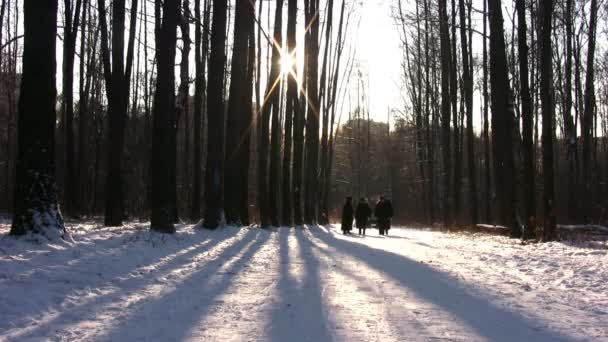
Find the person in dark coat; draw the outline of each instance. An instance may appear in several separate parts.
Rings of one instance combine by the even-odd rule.
[[[364,236],[367,227],[369,223],[369,218],[371,215],[371,209],[366,199],[365,198],[361,198],[358,203],[356,209],[355,214],[356,224],[359,231],[359,235],[363,234]]]
[[[391,219],[393,215],[393,209],[390,200],[386,200],[382,195],[377,203],[375,209],[375,215],[377,219],[377,224],[379,229],[380,235],[386,235],[390,229],[390,225]]]
[[[347,197],[342,212],[342,218],[341,227],[343,234],[349,234],[352,229],[353,221],[354,217],[353,212],[352,199],[351,197]]]

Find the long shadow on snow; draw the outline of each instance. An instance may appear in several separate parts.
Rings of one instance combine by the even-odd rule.
[[[196,323],[202,321],[211,308],[214,300],[228,289],[234,278],[269,238],[270,234],[258,229],[250,229],[244,238],[224,250],[222,254],[182,280],[176,287],[164,295],[153,299],[139,306],[136,311],[129,314],[117,326],[108,329],[108,333],[94,339],[104,341],[132,341],[139,340],[178,341],[183,340]],[[218,272],[226,263],[230,263],[229,267]],[[190,291],[198,287],[201,291]],[[218,281],[214,276],[219,277]]]
[[[149,225],[137,224],[132,229],[112,228],[100,226],[89,230],[75,237],[76,244],[62,249],[50,249],[48,245],[43,243],[31,243],[29,253],[33,255],[22,263],[35,267],[41,260],[45,267],[37,268],[15,275],[20,280],[36,277],[35,271],[39,270],[56,272],[74,268],[92,259],[120,257],[111,253],[127,254],[132,251],[131,246],[136,243],[153,243],[152,239],[158,239],[161,246],[168,252],[165,256],[176,252],[185,247],[179,242],[172,246],[165,242],[164,238],[178,240],[180,235],[172,236],[150,232]],[[84,237],[105,234],[105,239],[100,239],[85,243]],[[106,244],[103,249],[96,243],[103,240]],[[177,226],[178,231],[188,229],[182,225]],[[11,243],[20,238],[10,237]],[[202,236],[206,232],[197,232]],[[68,265],[65,260],[72,260]],[[49,262],[49,258],[55,260]]]
[[[163,250],[163,254],[159,256],[160,260],[170,257],[173,257],[156,268],[147,278],[131,277],[125,280],[119,279],[133,272],[126,273],[122,272],[116,272],[100,278],[100,282],[86,285],[96,289],[109,287],[116,287],[130,294],[135,294],[155,279],[165,276],[175,269],[191,261],[191,257],[207,251],[209,246],[215,246],[218,242],[227,241],[236,236],[239,230],[233,228],[228,234],[219,236],[211,235],[206,231],[199,232],[198,234],[206,233],[204,238],[194,244],[192,249],[178,255],[177,254],[189,245],[178,244]],[[99,295],[84,303],[73,305],[64,304],[70,295],[76,295],[75,288],[58,288],[63,291],[53,291],[53,297],[65,299],[58,303],[50,303],[45,307],[39,306],[31,309],[38,312],[24,313],[23,321],[29,320],[32,316],[43,312],[56,311],[61,313],[37,326],[23,335],[19,335],[20,339],[36,336],[46,331],[50,333],[61,330],[63,326],[67,326],[91,319],[95,312],[105,306],[113,303],[116,299],[113,293]],[[57,274],[58,279],[70,279],[72,274],[80,272],[71,266],[67,266],[63,274]],[[116,256],[100,252],[101,264],[113,262]],[[155,258],[135,267],[135,269],[143,269],[158,264]],[[7,324],[22,326],[19,322],[4,322],[0,319],[0,330]],[[126,248],[123,252],[129,251]],[[51,286],[51,283],[44,286]],[[142,282],[142,278],[147,280]]]
[[[313,228],[309,230],[313,236],[339,251],[351,255],[377,270],[386,274],[402,285],[411,290],[422,299],[426,300],[443,309],[464,322],[478,334],[491,341],[568,341],[568,337],[562,336],[552,331],[536,330],[532,321],[518,314],[499,307],[481,298],[468,293],[462,288],[465,284],[456,278],[413,260],[397,254],[374,248],[358,243],[335,238],[332,233],[327,233],[324,229]]]
[[[283,227],[279,232],[280,277],[277,284],[279,295],[279,301],[273,306],[269,323],[270,337],[271,341],[332,341],[331,334],[327,328],[327,319],[326,314],[323,310],[322,297],[320,285],[319,262],[312,253],[309,240],[304,237],[301,228],[292,229]],[[298,258],[294,256],[290,257],[289,238],[292,232],[295,232],[296,241],[299,247],[299,257],[302,261],[303,273],[300,285],[289,272],[289,268]]]
[[[367,286],[372,289],[372,295],[379,298],[383,297],[382,290],[377,287],[377,284],[375,284],[365,277],[356,273],[351,269],[343,266],[339,263],[334,263],[332,266],[334,272],[339,272],[344,276],[350,278],[353,284],[365,286]],[[399,324],[390,328],[397,330],[405,336],[411,334],[411,330],[417,331],[421,338],[423,338],[428,335],[422,334],[422,332],[427,332],[427,328],[423,322],[418,322],[414,321],[405,326]],[[324,255],[329,260],[335,258],[335,253],[332,254],[325,246],[319,246],[314,243],[310,245],[319,253]],[[387,313],[377,312],[372,314],[377,317],[382,317]],[[351,322],[351,324],[358,324],[361,322]],[[420,339],[413,338],[414,342]],[[347,287],[351,283],[347,283]]]

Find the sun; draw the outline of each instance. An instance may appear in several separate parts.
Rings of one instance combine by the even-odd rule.
[[[290,73],[293,69],[295,64],[296,64],[296,60],[295,59],[289,52],[285,51],[285,52],[281,54],[280,65],[281,75],[286,75]]]

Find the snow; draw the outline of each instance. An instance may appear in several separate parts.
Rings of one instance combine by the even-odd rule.
[[[271,229],[228,227],[210,231],[179,225],[174,236],[150,232],[147,224],[134,222],[118,228],[105,228],[96,223],[69,224],[74,243],[45,243],[5,236],[0,241],[0,341],[332,341],[425,341],[438,339],[456,341],[608,341],[608,259],[606,245],[563,242],[523,245],[519,240],[480,234],[450,233],[394,227],[387,238],[372,230],[365,237],[340,235],[339,226]],[[0,234],[8,234],[9,222],[0,220]]]

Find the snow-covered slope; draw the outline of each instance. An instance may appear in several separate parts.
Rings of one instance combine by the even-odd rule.
[[[145,224],[132,223],[120,228],[106,228],[84,223],[71,227],[75,243],[51,244],[4,237],[0,241],[0,340],[13,341],[62,340],[85,341],[403,341],[453,340],[458,341],[519,341],[608,340],[607,307],[608,272],[606,248],[604,244],[583,246],[560,243],[522,245],[517,241],[495,236],[444,233],[403,228],[392,229],[389,237],[381,237],[373,230],[365,237],[340,235],[338,227],[283,228],[274,230],[230,227],[208,232],[181,225],[173,236],[151,233]],[[7,235],[8,223],[0,224],[0,234]]]

